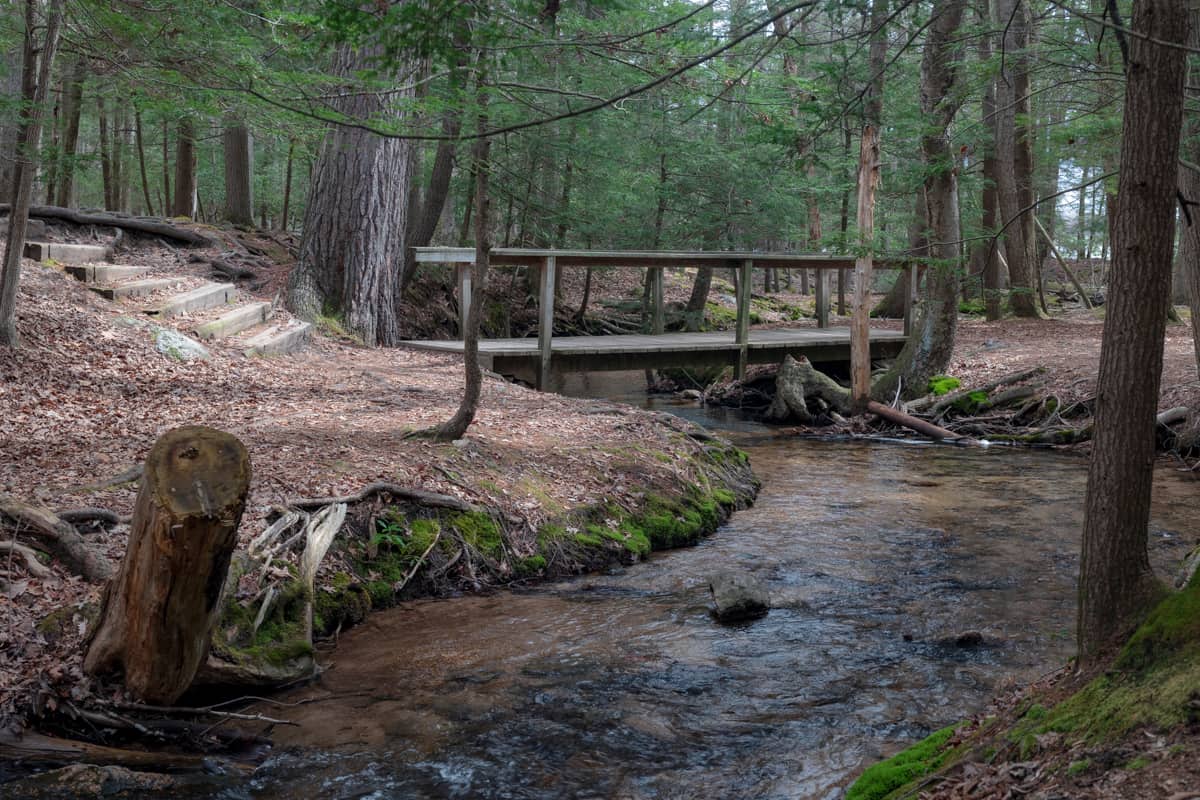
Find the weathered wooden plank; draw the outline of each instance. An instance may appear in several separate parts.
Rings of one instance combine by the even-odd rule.
[[[550,385],[555,297],[554,293],[556,264],[556,256],[550,255],[545,258],[541,275],[541,286],[539,304],[538,346],[540,357],[538,388],[543,390]]]

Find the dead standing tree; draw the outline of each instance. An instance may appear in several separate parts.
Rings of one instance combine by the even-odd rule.
[[[150,703],[171,704],[190,686],[209,649],[211,631],[220,614],[220,600],[249,486],[250,462],[244,446],[232,435],[202,426],[186,426],[169,431],[156,442],[148,456],[130,530],[129,543],[118,574],[106,588],[98,625],[85,657],[85,669],[92,674],[122,671],[126,687],[139,698]]]

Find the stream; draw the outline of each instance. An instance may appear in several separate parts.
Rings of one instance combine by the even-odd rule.
[[[958,448],[889,442],[818,441],[784,437],[728,412],[647,399],[632,381],[607,376],[602,382],[570,384],[566,393],[606,397],[677,412],[724,434],[746,450],[764,485],[758,501],[697,546],[656,555],[632,567],[516,592],[419,602],[376,614],[341,638],[320,681],[279,699],[302,705],[259,709],[301,724],[272,732],[280,745],[251,780],[222,790],[229,798],[836,798],[861,767],[983,707],[998,688],[1052,671],[1072,654],[1077,559],[1086,471],[1084,459],[1044,451]],[[1151,560],[1169,575],[1195,537],[1196,480],[1165,469],[1158,472],[1151,538]],[[767,618],[736,626],[717,625],[708,614],[707,576],[724,569],[750,571],[770,588],[774,606]],[[984,634],[981,647],[957,647],[952,638],[970,630]]]

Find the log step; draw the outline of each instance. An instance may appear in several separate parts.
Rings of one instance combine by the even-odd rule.
[[[93,245],[35,242],[26,242],[24,253],[25,257],[40,261],[52,260],[65,264],[86,264],[94,262],[104,262],[109,259],[110,253],[108,247]]]
[[[197,337],[203,340],[212,340],[225,338],[267,321],[272,311],[272,304],[267,302],[257,302],[237,308],[216,319],[198,326],[194,330]]]
[[[150,315],[165,318],[221,306],[233,301],[237,293],[236,287],[230,283],[219,284],[211,283],[172,297],[159,307],[144,311]]]
[[[64,267],[66,272],[81,281],[88,283],[107,283],[134,278],[149,271],[150,267],[140,266],[99,264],[91,264],[87,265],[73,265]]]
[[[312,327],[310,323],[304,322],[297,326],[285,329],[280,326],[273,326],[258,334],[244,341],[244,351],[247,356],[265,356],[290,354],[304,347],[312,335]]]
[[[89,288],[109,300],[141,297],[157,291],[178,286],[182,281],[178,278],[160,278],[156,279],[147,279],[105,287],[97,286],[89,286]]]

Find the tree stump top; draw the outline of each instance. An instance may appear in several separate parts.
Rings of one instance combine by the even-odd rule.
[[[249,484],[251,473],[249,457],[243,444],[230,434],[204,426],[186,426],[167,431],[153,446],[146,463],[147,484],[154,487],[156,503],[161,507],[170,510],[174,516],[199,516],[214,518],[226,515],[232,507],[239,507]]]

